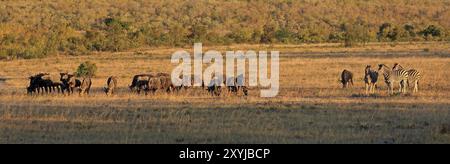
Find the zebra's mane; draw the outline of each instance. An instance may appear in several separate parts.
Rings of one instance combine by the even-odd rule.
[[[394,69],[397,70],[396,68],[401,69],[405,69],[400,65],[401,64],[395,63],[393,68],[391,69],[394,70]]]
[[[379,70],[382,68],[384,71],[388,71],[391,70],[389,66],[388,68],[388,66],[384,64],[380,64],[379,67],[380,67]]]

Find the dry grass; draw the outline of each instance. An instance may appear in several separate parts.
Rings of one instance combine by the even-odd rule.
[[[52,58],[0,62],[0,119],[0,143],[450,143],[449,127],[450,123],[450,84],[447,70],[450,69],[449,43],[424,44],[405,44],[391,50],[381,51],[385,45],[372,45],[362,48],[344,48],[334,47],[329,44],[322,45],[276,46],[271,47],[246,45],[229,47],[244,50],[261,48],[269,50],[273,49],[281,51],[280,68],[281,91],[278,97],[268,99],[259,97],[258,89],[252,88],[248,97],[231,95],[218,97],[211,97],[202,90],[190,90],[175,94],[160,93],[147,96],[131,94],[126,88],[130,83],[132,75],[147,72],[170,72],[174,65],[170,64],[170,55],[175,49],[151,50],[135,50],[143,53],[121,53],[74,57],[59,56]],[[27,96],[25,90],[27,83],[26,77],[37,72],[50,72],[55,74],[61,71],[74,71],[78,64],[87,60],[97,63],[99,72],[94,81],[94,93],[86,97],[54,95],[38,96]],[[423,72],[425,77],[421,83],[420,93],[406,95],[386,96],[385,84],[381,81],[376,95],[365,96],[363,89],[363,70],[365,65],[383,63],[390,65],[397,61],[407,67],[413,67]],[[117,95],[110,97],[105,96],[100,89],[109,75],[118,75],[120,88]],[[340,72],[345,68],[355,73],[355,87],[348,89],[341,89],[341,85],[338,81]],[[228,48],[218,47],[217,49],[225,50]]]

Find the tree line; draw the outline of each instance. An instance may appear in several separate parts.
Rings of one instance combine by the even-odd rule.
[[[78,0],[40,1],[36,0],[24,1],[2,0],[0,4],[0,59],[11,58],[37,58],[57,54],[81,55],[96,51],[125,51],[133,48],[163,46],[179,47],[199,42],[209,45],[221,45],[245,43],[254,44],[278,44],[323,43],[327,42],[342,43],[346,46],[362,45],[369,42],[428,41],[450,41],[449,1],[443,0],[370,0],[366,1],[352,0],[277,0],[273,1],[251,0],[229,0],[225,1],[205,0],[176,0],[166,1],[124,0],[111,1],[105,0],[92,1]]]

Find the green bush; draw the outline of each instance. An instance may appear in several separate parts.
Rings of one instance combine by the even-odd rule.
[[[427,27],[418,33],[420,34],[426,39],[432,38],[439,37],[442,35],[441,29],[438,27],[434,25],[431,25]]]
[[[97,68],[96,64],[89,61],[87,61],[80,64],[77,69],[76,74],[79,77],[91,77],[95,76],[97,69]]]
[[[400,36],[400,32],[399,28],[394,25],[390,23],[383,23],[379,28],[379,29],[377,33],[377,37],[378,41],[396,41],[398,40]]]

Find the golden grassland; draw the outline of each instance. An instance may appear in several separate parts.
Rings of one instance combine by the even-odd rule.
[[[237,45],[217,47],[205,47],[204,50],[213,49],[222,51],[229,50],[280,50],[280,94],[274,98],[259,98],[259,88],[251,88],[249,96],[235,95],[223,95],[219,97],[212,97],[204,91],[199,89],[183,91],[175,94],[159,93],[147,96],[130,93],[127,88],[134,74],[150,72],[170,72],[175,65],[170,64],[170,54],[178,50],[173,48],[149,49],[139,49],[132,52],[95,54],[90,56],[58,56],[43,59],[0,61],[0,110],[0,143],[450,143],[450,77],[447,70],[450,69],[450,48],[448,43],[400,43],[395,46],[388,44],[371,44],[365,47],[343,48],[335,44],[299,45]],[[53,74],[63,71],[74,71],[79,64],[88,60],[94,62],[98,65],[98,72],[93,81],[93,90],[91,95],[81,97],[77,95],[67,96],[54,94],[42,96],[27,96],[25,88],[28,83],[27,77],[37,72],[49,72]],[[425,76],[420,83],[420,92],[412,94],[388,96],[383,79],[379,80],[377,94],[365,97],[363,79],[364,67],[369,64],[374,66],[380,63],[392,66],[396,61],[406,67],[419,69]],[[100,90],[105,84],[107,77],[112,75],[119,76],[119,89],[115,96],[108,97]],[[338,80],[342,69],[351,70],[354,74],[355,86],[343,90]]]

